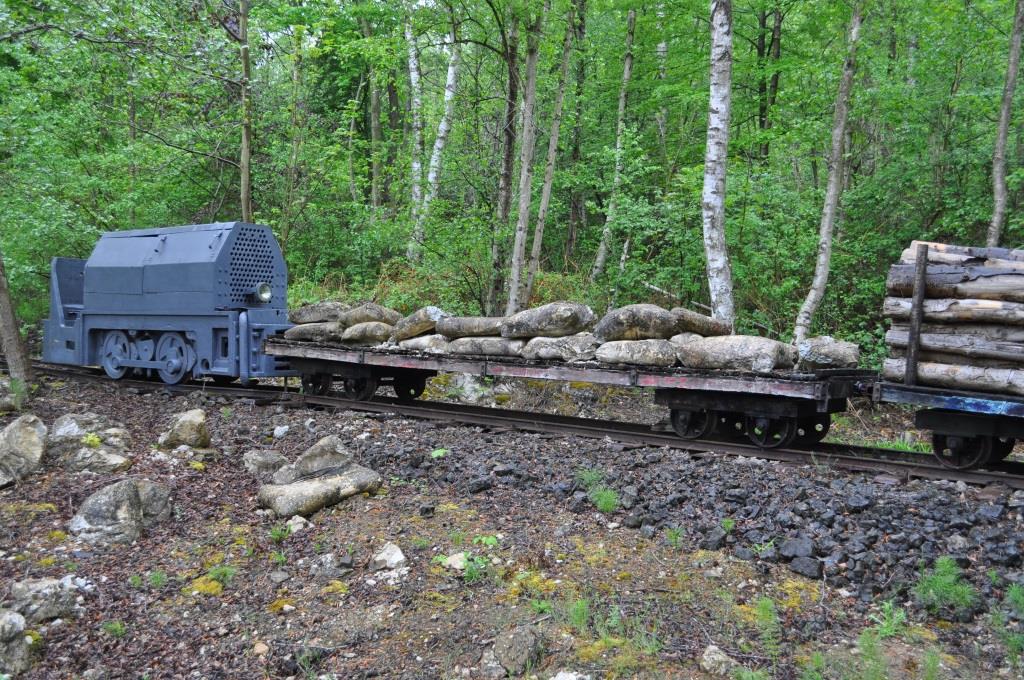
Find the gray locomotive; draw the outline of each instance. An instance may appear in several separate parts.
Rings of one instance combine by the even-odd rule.
[[[241,222],[233,222],[104,233],[88,259],[54,258],[51,265],[51,311],[44,328],[43,360],[52,363],[99,366],[115,380],[131,373],[150,375],[154,372],[166,383],[174,384],[191,377],[209,377],[219,383],[239,379],[245,383],[255,378],[294,375],[287,362],[262,353],[262,341],[287,329],[287,268],[279,247],[269,227]]]

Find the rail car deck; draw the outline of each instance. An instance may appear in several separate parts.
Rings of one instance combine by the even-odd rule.
[[[414,399],[422,393],[427,379],[440,372],[468,373],[479,376],[508,377],[563,381],[582,381],[594,384],[655,389],[655,401],[671,408],[673,427],[685,439],[703,438],[717,428],[745,432],[752,441],[767,448],[786,445],[795,440],[817,442],[827,434],[830,414],[845,410],[848,397],[863,393],[876,376],[873,371],[837,370],[810,372],[779,372],[765,375],[722,371],[606,365],[598,362],[566,363],[530,361],[513,357],[453,356],[373,348],[354,348],[274,339],[265,342],[265,353],[286,360],[302,374],[305,391],[322,394],[330,389],[336,377],[342,379],[347,397],[369,400],[381,384],[391,384],[400,399]]]

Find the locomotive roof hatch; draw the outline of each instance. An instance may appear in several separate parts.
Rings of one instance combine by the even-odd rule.
[[[287,268],[276,240],[268,227],[244,222],[228,222],[104,233],[84,266],[84,308],[93,313],[201,314],[227,309],[253,308],[286,309]]]

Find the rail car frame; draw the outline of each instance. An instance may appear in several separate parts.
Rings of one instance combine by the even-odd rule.
[[[792,443],[809,444],[821,441],[828,433],[831,414],[845,410],[848,398],[866,392],[865,384],[874,381],[875,372],[858,370],[776,373],[768,375],[631,366],[611,366],[594,362],[559,364],[496,356],[445,356],[409,351],[343,347],[291,341],[275,338],[265,341],[264,353],[285,360],[301,374],[304,392],[324,395],[339,378],[346,396],[360,401],[372,398],[380,385],[391,385],[400,400],[413,400],[423,393],[427,379],[441,372],[466,373],[484,377],[508,377],[562,381],[577,381],[614,386],[655,389],[655,402],[669,407],[674,430],[685,440],[702,439],[716,431],[722,434],[745,434],[752,442],[764,448],[786,447]]]

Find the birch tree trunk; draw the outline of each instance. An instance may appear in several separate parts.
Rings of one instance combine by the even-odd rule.
[[[1006,167],[1006,151],[1009,126],[1012,114],[1012,106],[1020,60],[1022,37],[1024,29],[1024,0],[1017,0],[1010,43],[1006,75],[997,130],[997,135],[993,155],[993,195],[994,201],[992,217],[985,244],[990,247],[998,246],[1005,220],[1007,200]]]
[[[612,227],[615,217],[617,195],[620,187],[623,167],[623,140],[625,129],[625,115],[629,82],[631,78],[633,57],[632,47],[635,28],[636,10],[630,9],[627,16],[626,48],[624,58],[623,73],[618,102],[615,153],[615,165],[612,189],[605,215],[605,222],[601,238],[590,275],[590,280],[595,281],[603,272],[606,264]]]
[[[511,257],[508,284],[508,297],[505,315],[509,316],[519,311],[522,273],[524,263],[527,231],[529,225],[532,194],[533,160],[536,134],[535,115],[537,76],[537,66],[544,15],[547,9],[547,2],[529,27],[527,39],[526,72],[522,122],[523,130],[520,155],[520,171],[517,221]]]
[[[242,221],[252,223],[251,178],[252,118],[251,87],[251,62],[248,41],[248,28],[249,0],[240,0],[238,41],[240,46],[240,57],[242,69],[241,94],[242,131],[239,166],[240,170],[240,200]]]
[[[382,204],[382,167],[381,158],[383,137],[381,119],[381,107],[380,86],[377,68],[371,63],[369,70],[369,105],[371,144],[370,150],[371,180],[371,206],[378,209]],[[367,40],[373,37],[373,30],[368,20],[361,18],[360,24],[363,35]]]
[[[15,314],[5,269],[2,252],[0,252],[0,341],[8,366],[8,371],[11,378],[20,381],[23,387],[27,388],[32,379],[32,367],[27,351],[20,335],[18,321]]]
[[[289,161],[286,172],[286,188],[284,204],[282,208],[280,248],[282,253],[286,252],[293,224],[300,169],[299,162],[303,143],[302,90],[302,69],[304,27],[300,25],[292,26],[293,36],[293,51],[291,69],[291,81],[292,87],[290,109],[290,146]]]
[[[560,64],[559,77],[553,108],[543,184],[533,238],[526,282],[522,298],[522,304],[528,304],[532,295],[534,280],[538,271],[542,249],[546,218],[549,210],[562,118],[565,91],[572,48],[573,26],[573,10],[570,9],[567,18],[567,24]]]
[[[732,42],[731,0],[710,0],[711,23],[710,93],[702,204],[703,237],[707,262],[707,272],[713,317],[729,324],[734,325],[734,307],[731,271],[725,235],[726,177],[731,96]]]
[[[815,271],[809,291],[797,315],[794,333],[794,342],[800,342],[807,337],[815,313],[824,295],[829,275],[833,235],[839,202],[843,187],[844,169],[844,142],[846,137],[849,100],[852,88],[856,64],[855,60],[861,25],[861,6],[855,2],[850,23],[847,54],[844,64],[835,106],[828,178],[819,232],[819,240]]]
[[[656,9],[658,30],[663,35],[656,47],[657,69],[657,80],[663,83],[666,79],[668,48],[664,35],[665,28],[664,24],[665,14],[664,2],[659,2]],[[667,148],[666,144],[667,134],[667,109],[662,103],[655,115],[656,122],[660,144],[667,158]]]
[[[492,232],[491,253],[492,281],[487,299],[486,312],[491,315],[497,308],[499,295],[503,285],[502,269],[502,240],[504,230],[507,226],[511,203],[511,186],[514,167],[516,138],[516,117],[518,105],[518,87],[519,83],[518,68],[518,17],[513,16],[507,35],[503,35],[503,50],[507,73],[507,93],[504,117],[502,124],[502,154],[498,185],[495,224]]]
[[[437,194],[439,186],[442,157],[449,136],[454,108],[454,101],[457,85],[461,50],[457,38],[454,16],[450,36],[451,46],[444,93],[444,108],[438,127],[428,167],[425,196],[417,217],[418,221],[414,230],[419,239],[416,244],[417,248],[421,246],[425,231],[425,222],[430,206]]]
[[[416,263],[420,257],[420,245],[423,235],[416,230],[422,225],[419,217],[422,201],[422,169],[423,133],[422,106],[422,86],[418,50],[410,22],[405,24],[405,36],[409,47],[408,64],[410,83],[410,104],[412,123],[412,142],[410,170],[410,197],[412,218],[414,229],[407,247],[407,259]]]
[[[586,29],[586,0],[576,0],[576,20],[574,28],[574,37],[576,49],[578,53],[575,68],[575,117],[572,134],[572,146],[570,158],[573,167],[578,166],[581,161],[582,127],[586,73],[585,43]],[[579,231],[586,224],[586,209],[583,192],[577,185],[571,190],[568,226],[564,251],[564,265],[567,269],[573,256]]]

